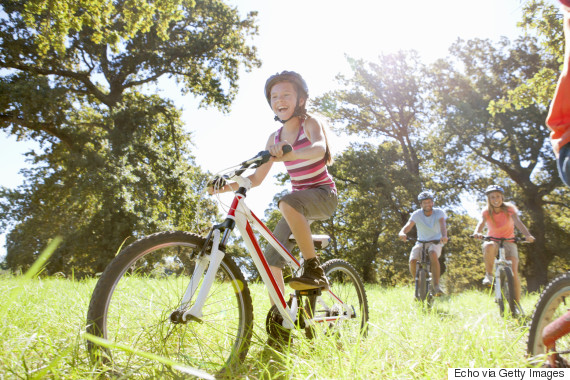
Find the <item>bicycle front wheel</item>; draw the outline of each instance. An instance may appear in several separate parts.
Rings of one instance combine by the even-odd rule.
[[[541,355],[547,353],[547,349],[543,343],[542,334],[545,327],[569,311],[570,305],[570,273],[566,273],[555,278],[544,290],[540,296],[532,316],[527,344],[527,352],[533,356]],[[556,341],[556,352],[565,352],[562,356],[566,361],[570,361],[570,336],[566,335]]]
[[[507,267],[503,267],[498,269],[499,273],[500,285],[496,290],[496,300],[498,304],[500,312],[501,317],[503,317],[506,310],[510,310],[512,316],[514,316],[516,312],[515,306],[514,293],[514,280],[511,268]]]
[[[428,292],[428,285],[427,283],[428,273],[425,269],[421,268],[418,269],[416,284],[416,288],[415,292],[416,296],[416,299],[423,302],[427,298]]]
[[[353,266],[344,260],[334,259],[323,264],[322,267],[329,281],[330,286],[330,290],[323,290],[321,295],[317,298],[313,314],[315,320],[327,321],[329,327],[334,327],[337,331],[350,336],[355,337],[362,333],[364,337],[367,333],[368,311],[368,302],[363,283]]]
[[[89,346],[94,358],[112,367],[114,371],[127,376],[154,377],[173,376],[172,369],[135,353],[135,350],[160,356],[176,363],[212,373],[217,373],[228,370],[245,358],[251,338],[252,316],[252,303],[249,290],[241,272],[231,258],[227,256],[222,260],[205,303],[201,320],[178,323],[171,322],[171,314],[180,307],[182,297],[190,283],[198,281],[198,287],[187,309],[191,307],[202,285],[202,278],[192,278],[198,254],[205,243],[204,239],[196,235],[183,232],[166,232],[156,234],[140,239],[123,250],[106,268],[94,289],[87,316],[87,332],[107,339],[114,345],[128,347],[128,349],[103,349],[89,342]]]

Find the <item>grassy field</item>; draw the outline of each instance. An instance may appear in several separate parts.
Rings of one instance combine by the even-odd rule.
[[[367,286],[370,311],[370,328],[368,337],[360,341],[343,337],[339,339],[322,336],[310,341],[297,334],[291,347],[281,354],[265,347],[265,318],[269,305],[264,288],[256,283],[252,288],[256,329],[251,349],[240,371],[246,378],[323,378],[340,379],[385,378],[412,379],[419,378],[446,379],[448,367],[526,367],[525,348],[527,329],[524,321],[501,318],[490,294],[474,291],[438,298],[435,307],[428,312],[412,301],[412,287],[386,288]],[[83,336],[87,307],[96,280],[77,281],[56,278],[25,280],[21,277],[3,276],[0,280],[0,293],[7,296],[0,309],[0,378],[47,378],[84,379],[95,378],[98,372],[89,362]],[[538,294],[523,297],[523,307],[528,314],[532,313]]]

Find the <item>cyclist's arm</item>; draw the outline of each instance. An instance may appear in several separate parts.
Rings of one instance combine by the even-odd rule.
[[[415,222],[411,220],[410,219],[404,227],[403,227],[399,233],[399,238],[404,241],[408,240],[407,239],[407,235],[406,234],[414,227],[415,223]]]
[[[321,124],[317,119],[310,117],[305,122],[305,132],[311,144],[310,146],[292,151],[286,154],[282,154],[282,146],[290,143],[283,141],[277,144],[272,144],[268,149],[273,156],[272,161],[291,161],[300,159],[304,159],[308,160],[323,157],[326,152],[326,143]]]
[[[446,223],[445,218],[444,219],[443,217],[439,219],[441,234],[442,232],[442,237],[440,241],[441,241],[442,244],[446,244],[448,240],[447,233]]]
[[[516,213],[512,213],[512,217],[515,225],[518,230],[525,235],[525,237],[526,241],[530,242],[534,242],[535,238],[532,236],[527,228],[522,222]]]
[[[481,239],[483,236],[482,232],[485,224],[485,220],[482,216],[476,227],[473,234],[473,237]]]

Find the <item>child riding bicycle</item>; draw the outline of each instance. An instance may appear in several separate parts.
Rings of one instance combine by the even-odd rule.
[[[308,87],[301,75],[292,71],[284,71],[270,77],[265,83],[265,95],[268,103],[275,114],[275,120],[282,123],[282,127],[269,136],[266,147],[273,157],[266,163],[257,168],[253,174],[248,177],[254,187],[261,184],[270,170],[274,162],[283,162],[291,179],[292,191],[279,200],[278,205],[283,217],[277,224],[273,234],[288,250],[292,249],[295,243],[289,241],[289,236],[293,234],[304,259],[303,274],[299,277],[292,278],[289,284],[294,290],[301,290],[326,287],[328,282],[316,254],[310,228],[310,221],[327,219],[331,217],[338,203],[335,183],[327,170],[327,165],[333,161],[327,138],[323,121],[307,113],[306,104],[308,97]],[[266,259],[282,293],[284,293],[284,283],[282,271],[285,265],[284,259],[270,246],[265,253]],[[236,191],[239,186],[235,182],[222,186],[217,192]],[[293,150],[285,155],[281,149],[286,145],[291,145]],[[214,190],[211,186],[207,191],[212,195]]]
[[[418,239],[422,241],[439,240],[440,244],[429,243],[428,250],[430,257],[431,269],[433,280],[433,292],[435,297],[444,294],[439,284],[440,276],[440,265],[438,260],[441,255],[443,245],[448,242],[446,223],[446,215],[443,209],[433,207],[434,203],[434,195],[428,191],[424,191],[417,196],[420,203],[421,209],[416,211],[411,215],[409,220],[399,233],[399,238],[404,241],[408,240],[406,234],[416,225],[417,229]],[[411,251],[409,261],[410,272],[415,279],[417,262],[421,259],[422,244],[418,242],[414,246]]]
[[[514,226],[525,235],[526,241],[533,243],[535,239],[526,227],[518,217],[516,207],[510,203],[504,202],[504,191],[500,186],[494,185],[489,185],[485,192],[487,199],[487,207],[482,211],[481,218],[472,236],[479,239],[483,238],[482,231],[486,224],[488,231],[488,235],[497,238],[514,238]],[[491,286],[493,282],[493,272],[494,260],[498,251],[498,243],[494,241],[485,241],[482,245],[486,273],[482,284],[486,286]],[[518,274],[518,252],[516,243],[509,241],[505,241],[504,244],[506,258],[511,261],[515,292],[514,298],[519,305],[521,292],[520,280]]]

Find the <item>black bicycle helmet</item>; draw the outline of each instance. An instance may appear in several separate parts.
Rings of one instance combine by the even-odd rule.
[[[288,120],[282,120],[275,116],[274,120],[284,123],[296,116],[303,116],[306,112],[304,107],[299,107],[299,99],[302,98],[308,99],[308,87],[301,75],[293,71],[283,71],[268,78],[265,85],[265,95],[269,105],[271,106],[271,90],[274,85],[280,82],[291,82],[296,88],[298,97],[297,98],[297,104],[293,114]]]
[[[418,196],[418,201],[421,202],[426,199],[434,199],[434,196],[432,192],[428,191],[422,191]]]
[[[497,185],[490,185],[486,188],[485,193],[487,196],[489,193],[497,191],[503,193],[504,195],[504,191],[503,188]]]

